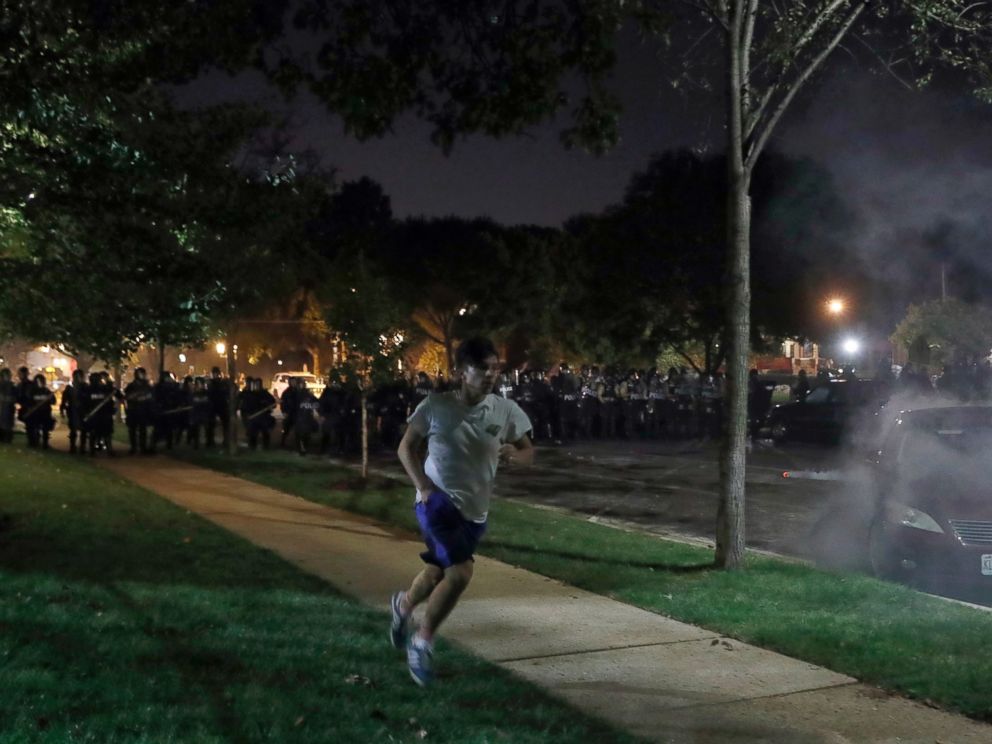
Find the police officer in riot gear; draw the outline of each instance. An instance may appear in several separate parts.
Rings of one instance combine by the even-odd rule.
[[[98,449],[106,450],[109,457],[114,455],[112,438],[114,417],[116,401],[115,391],[109,379],[98,373],[92,373],[90,377],[86,395],[84,399],[84,412],[83,427],[89,441],[89,451],[91,456],[95,456]]]
[[[318,400],[306,386],[305,381],[301,378],[296,378],[297,393],[294,398],[295,402],[294,428],[296,436],[298,453],[302,456],[307,454],[310,448],[310,443],[312,435],[319,431],[319,424],[318,420],[319,404]]]
[[[327,383],[318,401],[318,408],[321,419],[321,452],[327,454],[344,454],[342,445],[343,441],[341,428],[345,412],[346,397],[340,379],[336,373],[328,376]]]
[[[433,383],[426,372],[421,371],[417,373],[416,381],[413,388],[413,395],[411,403],[414,409],[418,406],[420,402],[428,396],[434,389]]]
[[[609,366],[606,370],[599,387],[599,399],[601,403],[600,413],[601,421],[601,436],[610,439],[617,437],[619,433],[618,427],[620,415],[621,402],[618,389],[619,382],[613,368]]]
[[[25,414],[27,410],[28,399],[30,395],[32,386],[32,382],[29,375],[29,371],[28,367],[23,366],[18,368],[17,373],[17,379],[14,384],[15,388],[15,398],[18,408],[17,419],[23,422]]]
[[[33,381],[33,385],[25,398],[25,410],[23,419],[26,427],[28,446],[35,448],[41,446],[45,449],[49,449],[49,438],[55,422],[52,416],[52,407],[56,402],[55,396],[47,386],[47,378],[42,374],[37,374]]]
[[[17,399],[15,386],[11,378],[11,371],[4,367],[0,372],[0,444],[11,442],[14,428],[15,410]]]
[[[241,394],[239,400],[239,409],[244,427],[247,435],[249,448],[253,450],[257,449],[259,436],[261,436],[263,449],[269,449],[271,431],[276,424],[272,412],[277,405],[274,397],[268,391],[263,388],[261,379],[248,377],[246,381],[246,388]]]
[[[209,423],[217,413],[208,388],[207,380],[200,375],[193,380],[192,390],[188,393],[188,403],[189,407],[188,420],[187,443],[192,445],[193,449],[199,449],[200,443],[200,435],[204,428],[208,426],[208,444],[210,443],[209,436]]]
[[[599,368],[595,366],[583,366],[581,370],[580,391],[580,430],[583,437],[589,439],[599,435],[601,401],[598,396],[598,386],[600,382]]]
[[[84,370],[76,369],[72,374],[70,384],[63,390],[59,410],[60,416],[66,419],[69,429],[70,454],[85,454],[87,445],[86,430],[83,421],[85,415],[84,408],[84,400],[88,394]]]
[[[283,426],[280,447],[285,447],[287,438],[290,432],[293,431],[295,425],[300,386],[306,386],[302,379],[297,377],[291,377],[288,385],[281,395],[279,403],[281,411],[283,415]]]
[[[163,442],[168,450],[172,449],[175,439],[174,423],[175,417],[173,410],[183,405],[183,396],[182,391],[172,372],[165,371],[153,388],[154,414],[154,425],[151,452],[154,452],[159,442]]]
[[[148,428],[153,424],[154,408],[154,393],[144,368],[138,367],[134,372],[134,379],[124,387],[124,397],[126,416],[130,447],[129,454],[133,455],[138,453],[149,454]]]
[[[563,441],[573,438],[577,435],[579,420],[579,407],[581,391],[580,381],[572,372],[567,363],[561,362],[559,366],[559,374],[554,378],[553,386],[558,404],[558,438]]]
[[[230,414],[231,381],[222,377],[220,368],[215,366],[211,371],[211,376],[207,387],[210,404],[208,419],[206,426],[206,445],[213,448],[215,442],[215,426],[218,421],[221,427],[222,437],[222,446],[227,446]]]

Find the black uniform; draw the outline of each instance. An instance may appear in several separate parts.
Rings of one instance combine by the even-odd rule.
[[[253,450],[257,448],[259,436],[261,435],[263,448],[268,449],[270,445],[270,434],[275,425],[275,421],[272,412],[276,404],[274,397],[267,391],[262,388],[260,380],[249,379],[245,390],[240,394],[239,403],[239,409],[248,440],[249,448]]]
[[[417,374],[417,379],[413,387],[413,392],[411,402],[412,408],[416,408],[422,400],[426,398],[434,389],[433,384],[425,372],[421,372]]]
[[[606,438],[613,438],[617,436],[621,403],[617,389],[618,383],[613,373],[607,373],[598,386],[599,398],[601,405],[600,409],[601,425],[601,437]]]
[[[83,427],[89,440],[90,455],[95,455],[98,448],[106,449],[108,455],[113,455],[112,440],[116,400],[115,391],[111,383],[95,374],[91,375],[84,401],[84,418]]]
[[[52,407],[56,402],[55,396],[51,390],[47,388],[45,376],[38,374],[35,379],[35,384],[26,395],[24,419],[29,447],[37,447],[41,445],[45,449],[49,449],[49,438],[55,422],[52,416]]]
[[[207,426],[207,445],[212,444],[212,423],[216,410],[205,380],[198,377],[194,382],[192,389],[187,394],[187,405],[189,406],[188,419],[187,443],[192,445],[194,449],[199,449],[201,431]]]
[[[175,416],[174,409],[182,407],[183,403],[183,396],[181,388],[169,372],[153,386],[154,420],[154,427],[151,450],[154,451],[158,443],[162,442],[168,450],[172,449],[175,439]]]
[[[563,440],[572,438],[576,435],[579,423],[581,386],[577,377],[571,373],[567,365],[561,365],[561,372],[554,378],[553,387],[558,405],[558,419],[557,434],[559,439]]]
[[[18,407],[17,419],[23,423],[27,409],[30,392],[33,385],[29,377],[29,371],[27,367],[20,367],[18,370],[18,379],[14,382],[15,394],[15,401]]]
[[[10,377],[9,369],[2,369],[0,373],[0,443],[8,443],[12,441],[15,415],[16,393],[16,388]]]
[[[595,367],[591,368],[583,367],[580,379],[580,433],[585,438],[591,438],[599,433],[600,425],[600,413],[601,405],[598,395],[598,387],[600,380],[599,370]]]
[[[332,379],[322,393],[318,401],[321,420],[321,453],[331,453],[344,454],[343,444],[345,439],[342,425],[345,418],[346,395],[339,382]]]
[[[319,431],[318,413],[319,409],[319,402],[310,390],[301,386],[294,397],[295,403],[294,427],[296,432],[297,446],[300,455],[304,455],[308,452],[312,435]]]
[[[141,375],[136,373],[135,379],[124,388],[124,398],[126,410],[126,422],[128,430],[130,447],[130,455],[139,452],[146,455],[149,451],[148,428],[154,421],[154,391],[149,381]]]
[[[402,427],[406,419],[409,404],[404,382],[398,381],[382,386],[373,393],[372,401],[377,423],[379,442],[387,448],[394,449],[398,446],[401,437]]]
[[[79,370],[73,373],[72,381],[63,391],[59,408],[59,414],[66,419],[69,429],[70,454],[80,453],[85,455],[87,443],[86,430],[83,421],[85,415],[84,406],[84,401],[88,393],[84,373]]]
[[[298,404],[299,390],[295,381],[291,379],[290,384],[282,393],[279,403],[280,409],[283,414],[283,428],[280,445],[285,448],[286,440],[290,432],[294,429]]]
[[[215,442],[215,425],[219,421],[222,431],[222,445],[227,446],[230,414],[231,381],[221,377],[219,369],[215,367],[207,387],[210,404],[208,421],[206,423],[206,442],[208,446],[213,446]]]

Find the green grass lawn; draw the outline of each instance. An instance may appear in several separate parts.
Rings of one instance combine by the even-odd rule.
[[[954,604],[863,576],[831,573],[784,561],[750,555],[746,571],[729,573],[711,569],[712,551],[594,524],[580,518],[496,499],[480,553],[617,599],[845,673],[867,682],[992,722],[992,654],[985,652],[992,637],[992,614]],[[229,457],[221,453],[178,451],[188,460],[311,499],[414,529],[411,489],[379,478],[367,489],[356,488],[355,474],[322,461],[279,451],[250,453]]]
[[[444,647],[443,678],[427,693],[409,679],[403,655],[388,646],[386,614],[360,605],[280,559],[78,458],[16,447],[0,446],[0,742],[17,742],[323,742],[528,742],[627,741],[631,739],[557,702],[534,687],[453,647]]]

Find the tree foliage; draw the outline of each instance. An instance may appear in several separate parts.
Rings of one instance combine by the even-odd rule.
[[[247,64],[259,42],[279,30],[280,3],[190,3],[42,1],[29,3],[1,3],[0,32],[5,51],[0,65],[0,165],[6,174],[0,197],[0,315],[18,334],[59,342],[113,360],[148,337],[196,339],[221,287],[202,269],[201,258],[218,233],[207,206],[215,197],[217,184],[234,181],[225,159],[259,117],[230,106],[185,113],[174,110],[162,84],[187,80],[209,63],[239,67]]]
[[[273,55],[268,64],[272,77],[289,90],[304,85],[344,119],[348,130],[361,139],[386,134],[398,116],[411,111],[433,125],[433,140],[448,152],[460,135],[476,132],[496,137],[515,135],[561,111],[569,112],[569,124],[562,132],[563,142],[601,152],[617,142],[619,103],[604,81],[615,62],[616,34],[624,18],[633,14],[654,29],[663,16],[640,1],[592,0],[562,3],[545,0],[463,0],[459,2],[422,2],[418,0],[305,0],[295,17],[296,26],[311,32],[318,50],[311,61],[293,54]]]
[[[724,157],[703,158],[685,150],[661,154],[631,179],[622,202],[597,215],[572,220],[569,227],[577,243],[571,262],[567,315],[571,320],[567,335],[581,355],[614,364],[651,364],[665,348],[672,348],[687,363],[709,373],[721,367],[725,345],[725,300],[721,281],[727,256],[725,209],[727,194]],[[808,161],[795,161],[771,152],[756,172],[754,189],[755,243],[751,272],[755,290],[752,305],[752,343],[759,347],[763,339],[812,334],[820,317],[816,280],[835,267],[844,251],[846,210],[825,172]]]
[[[929,363],[935,365],[986,358],[992,349],[992,309],[986,306],[974,305],[952,298],[945,300],[935,300],[917,305],[910,305],[904,318],[897,326],[890,339],[893,344],[909,349],[919,346],[929,348]]]

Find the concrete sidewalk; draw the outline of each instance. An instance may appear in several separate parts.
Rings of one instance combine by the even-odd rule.
[[[443,630],[443,635],[471,651],[539,685],[576,707],[650,740],[683,744],[761,742],[788,744],[859,742],[992,743],[992,727],[895,697],[828,670],[760,649],[480,556],[472,584]],[[163,457],[99,460],[99,465],[279,555],[364,602],[386,610],[390,593],[407,585],[418,567],[421,544],[416,536],[247,481]],[[443,685],[443,656],[437,659]],[[387,643],[384,613],[383,643]]]

